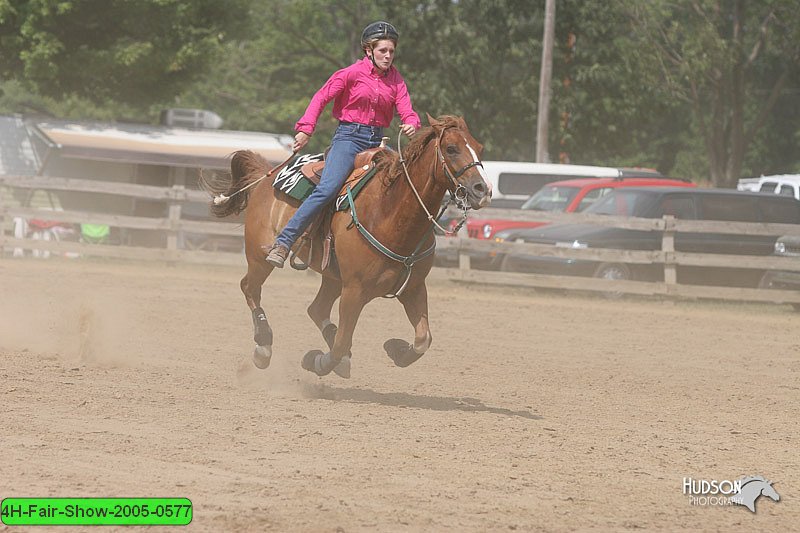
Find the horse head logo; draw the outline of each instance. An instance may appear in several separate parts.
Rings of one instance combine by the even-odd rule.
[[[768,497],[777,502],[780,500],[780,496],[772,486],[772,483],[761,476],[749,476],[743,478],[739,481],[741,485],[741,490],[738,495],[730,497],[732,502],[741,505],[746,506],[751,512],[755,512],[755,503],[758,498],[763,495]]]

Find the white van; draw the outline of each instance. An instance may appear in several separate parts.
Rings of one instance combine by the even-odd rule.
[[[800,175],[773,175],[771,176],[763,176],[756,178],[743,178],[738,181],[737,186],[738,190],[770,193],[793,197],[800,200]]]
[[[582,178],[655,177],[663,177],[658,171],[637,168],[625,169],[593,166],[520,162],[498,161],[483,161],[483,165],[492,189],[492,198],[491,207],[498,208],[518,208],[533,194],[548,183],[567,179]]]

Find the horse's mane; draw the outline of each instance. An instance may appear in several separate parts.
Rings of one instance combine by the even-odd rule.
[[[436,130],[432,127],[424,127],[419,130],[411,139],[407,145],[402,149],[402,153],[407,165],[412,164],[423,155],[428,146],[428,144],[436,138]],[[404,173],[398,152],[388,152],[376,162],[377,170],[382,175],[385,185],[390,186]],[[465,125],[463,119],[455,116],[445,115],[437,119],[445,128],[450,127],[463,128]]]

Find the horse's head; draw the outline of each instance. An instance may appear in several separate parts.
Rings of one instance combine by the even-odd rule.
[[[770,498],[775,501],[779,501],[780,497],[776,490],[772,486],[772,482],[767,480],[761,487],[761,494]]]
[[[447,187],[456,202],[469,206],[474,209],[479,209],[488,205],[491,201],[492,192],[480,158],[483,147],[470,133],[463,119],[459,117],[444,117],[440,120],[435,119],[428,115],[428,120],[436,135],[438,164],[442,166],[443,171],[448,181]]]

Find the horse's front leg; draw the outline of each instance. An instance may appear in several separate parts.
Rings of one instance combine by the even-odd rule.
[[[353,333],[361,312],[368,301],[360,289],[343,289],[339,305],[339,326],[337,330],[331,351],[326,353],[316,350],[306,353],[302,362],[302,367],[321,376],[328,375],[332,370],[338,375],[345,378],[350,378],[350,357]]]
[[[428,319],[428,309],[427,290],[424,282],[416,286],[407,288],[398,298],[403,305],[409,320],[415,329],[415,337],[413,345],[401,339],[389,339],[383,344],[387,354],[398,367],[406,367],[418,360],[428,349],[432,341]]]

